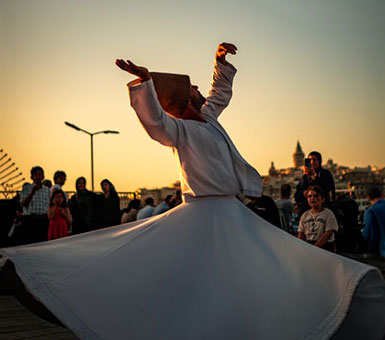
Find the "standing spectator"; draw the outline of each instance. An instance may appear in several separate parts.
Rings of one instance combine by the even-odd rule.
[[[374,187],[368,191],[368,198],[372,206],[365,211],[364,216],[364,225],[363,236],[368,242],[368,251],[375,253],[380,254],[380,256],[385,257],[385,203],[380,187]]]
[[[301,217],[298,230],[298,238],[314,245],[333,252],[336,252],[334,233],[338,231],[338,224],[335,216],[331,210],[324,208],[323,204],[325,201],[325,197],[322,188],[318,186],[310,186],[306,192],[308,203],[311,209],[305,212]]]
[[[97,220],[99,228],[103,228],[112,226],[120,224],[120,199],[116,191],[114,185],[107,179],[101,180],[101,186],[103,193],[98,196],[97,208],[97,212],[98,218]]]
[[[86,185],[86,179],[83,177],[79,177],[76,181],[75,185],[76,189],[76,193],[73,195],[69,201],[69,206],[72,216],[72,234],[77,234],[90,231],[95,229],[95,218],[94,218],[96,199],[96,195],[91,191],[87,190]]]
[[[159,204],[159,205],[155,207],[152,215],[154,216],[160,214],[169,210],[170,208],[170,204],[172,197],[172,195],[168,195],[163,202]]]
[[[136,220],[137,219],[137,215],[140,208],[141,203],[140,200],[136,199],[134,199],[130,201],[127,208],[123,213],[121,218],[121,222],[122,224],[131,222]]]
[[[46,179],[41,183],[46,186],[50,189],[51,189],[52,185],[52,184],[51,180],[47,179]]]
[[[64,171],[60,170],[59,170],[55,172],[54,177],[54,185],[50,188],[51,196],[55,190],[63,190],[62,187],[65,184],[66,180],[66,174]],[[65,193],[64,192],[67,203],[68,201],[68,195]]]
[[[280,218],[279,213],[277,206],[274,201],[270,196],[265,195],[261,195],[261,197],[253,197],[249,203],[247,203],[247,207],[259,216],[273,225],[279,228],[281,228]]]
[[[138,220],[150,217],[152,216],[154,209],[154,200],[152,197],[148,197],[145,201],[145,206],[138,212],[137,219]]]
[[[329,206],[331,200],[335,201],[335,186],[333,177],[331,173],[326,169],[322,168],[322,157],[320,153],[316,151],[314,151],[308,154],[309,165],[305,159],[304,174],[299,183],[294,197],[301,210],[301,214],[310,208],[305,197],[305,193],[309,187],[313,185],[317,185],[321,187],[324,193],[325,201],[325,205]]]
[[[280,213],[280,215],[283,215],[286,226],[286,228],[282,228],[288,230],[290,225],[291,225],[291,220],[294,207],[294,206],[290,199],[291,191],[291,186],[288,184],[283,184],[281,187],[281,198],[277,200],[275,202]]]
[[[48,233],[48,221],[47,212],[50,200],[50,191],[47,187],[42,185],[42,181],[44,180],[44,171],[40,166],[36,166],[31,169],[31,178],[33,182],[32,184],[26,182],[23,186],[20,198],[23,209],[22,223],[20,227],[20,243],[25,244],[46,241]]]
[[[52,194],[48,211],[48,217],[50,221],[49,225],[48,234],[48,240],[52,240],[68,236],[69,234],[69,229],[72,220],[70,211],[67,205],[67,202],[63,191],[57,188]]]

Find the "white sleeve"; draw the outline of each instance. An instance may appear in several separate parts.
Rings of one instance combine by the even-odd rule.
[[[228,105],[232,96],[232,86],[234,77],[237,71],[235,67],[231,64],[225,65],[219,62],[214,64],[213,80],[212,78],[211,89],[208,97],[206,98],[206,102],[202,108],[202,113],[209,116],[213,118],[217,118],[221,113]]]
[[[128,87],[131,104],[144,128],[152,139],[153,139],[164,145],[173,147],[180,143],[180,132],[182,128],[181,124],[178,119],[172,117],[165,113],[160,104],[157,97],[152,79],[148,81],[141,83],[135,80],[127,84]]]

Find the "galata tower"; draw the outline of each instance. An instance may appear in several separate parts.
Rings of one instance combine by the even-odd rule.
[[[293,157],[294,167],[297,168],[301,168],[304,164],[304,152],[303,152],[299,141],[297,141],[297,144],[295,152],[293,153]]]

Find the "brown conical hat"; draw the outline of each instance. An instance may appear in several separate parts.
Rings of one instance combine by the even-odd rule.
[[[190,90],[191,84],[189,76],[187,75],[164,73],[154,72],[150,72],[154,84],[158,99],[162,107],[166,112],[175,117],[180,117],[185,110],[190,97]]]

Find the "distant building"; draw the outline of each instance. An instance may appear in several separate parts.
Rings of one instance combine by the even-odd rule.
[[[299,168],[301,168],[304,164],[304,160],[305,156],[304,152],[303,152],[299,141],[297,141],[297,144],[295,152],[293,153],[293,157],[294,167],[298,169]]]
[[[333,175],[335,183],[337,196],[349,194],[354,199],[362,200],[366,201],[368,189],[374,185],[379,185],[385,193],[385,168],[381,168],[368,166],[363,168],[359,167],[351,168],[334,163],[332,159],[328,159],[324,167],[328,169]],[[278,199],[280,195],[280,188],[282,184],[290,184],[294,195],[298,183],[303,174],[304,154],[299,141],[297,141],[296,149],[293,155],[294,167],[282,169],[276,169],[272,160],[268,176],[262,176],[263,194],[270,196],[274,199]]]
[[[155,205],[157,205],[163,201],[168,195],[174,195],[177,190],[180,190],[180,184],[178,180],[177,182],[173,183],[171,187],[163,187],[159,189],[158,188],[154,189],[141,188],[137,190],[138,196],[138,198],[142,200],[143,202],[147,197],[152,197],[154,200]]]
[[[278,171],[275,169],[274,162],[271,162],[271,166],[269,170],[269,175],[270,177],[274,177],[278,176]]]

